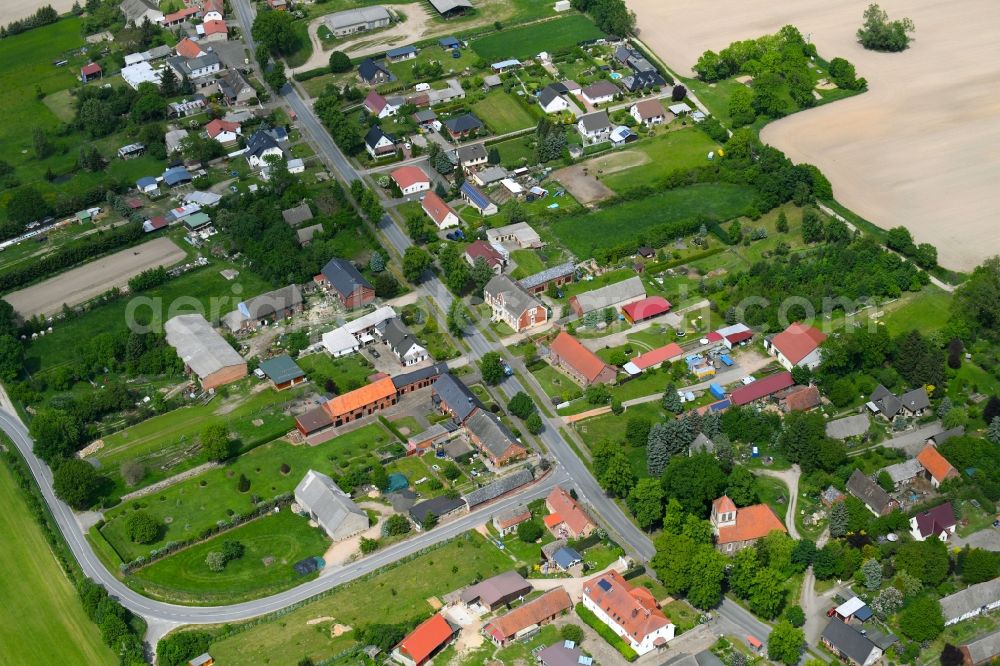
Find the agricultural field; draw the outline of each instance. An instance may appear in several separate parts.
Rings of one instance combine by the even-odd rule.
[[[525,59],[535,55],[541,50],[553,52],[577,45],[579,42],[603,37],[604,33],[588,18],[582,15],[573,15],[503,31],[474,40],[471,44],[472,49],[484,59],[493,62],[511,58]]]
[[[128,575],[125,580],[130,587],[149,596],[178,603],[208,605],[231,603],[266,596],[299,584],[316,575],[302,577],[292,569],[292,565],[307,557],[322,556],[330,541],[321,529],[309,526],[307,518],[295,514],[287,507],[275,514],[269,514],[202,543],[180,551]],[[245,553],[241,558],[228,562],[222,572],[212,572],[205,563],[208,552],[219,551],[224,540],[236,540],[245,546]]]
[[[212,655],[221,663],[266,663],[272,666],[293,666],[306,656],[318,662],[356,644],[351,631],[332,632],[334,625],[355,628],[361,625],[384,622],[389,618],[396,622],[429,617],[434,609],[427,601],[432,598],[512,568],[511,559],[476,533],[469,532],[440,546],[352,583],[335,588],[331,593],[278,618],[264,622],[245,631],[212,643]],[[420,576],[413,576],[414,571],[422,572]]]
[[[534,126],[537,122],[536,118],[511,95],[501,90],[495,90],[486,95],[484,99],[472,105],[471,109],[474,114],[482,120],[494,134],[504,134]]]
[[[603,183],[619,194],[634,188],[657,185],[671,172],[710,164],[707,155],[711,152],[719,150],[719,145],[696,127],[671,131],[657,130],[657,135],[636,143],[629,149],[589,160],[585,162]],[[615,160],[627,161],[635,164],[622,169],[603,165]]]
[[[0,643],[5,664],[24,666],[35,664],[100,664],[115,663],[116,657],[102,642],[99,629],[86,615],[74,588],[58,565],[39,527],[32,517],[7,466],[0,463],[0,501],[5,509],[0,514],[0,529],[5,536],[0,542],[0,553],[8,571],[0,580]]]
[[[710,219],[727,220],[738,216],[752,202],[754,194],[750,188],[733,184],[720,183],[694,185],[665,191],[643,199],[625,202],[590,213],[561,218],[551,225],[552,230],[567,248],[580,258],[591,257],[595,249],[614,247],[627,239],[635,238],[647,227],[705,216]]]
[[[210,471],[167,488],[160,493],[120,505],[106,514],[107,523],[100,531],[124,561],[130,561],[168,542],[197,537],[206,528],[230,519],[233,514],[248,512],[253,506],[255,497],[265,500],[293,490],[308,469],[316,469],[327,473],[347,467],[351,462],[383,448],[394,440],[381,425],[373,424],[345,434],[318,446],[294,446],[282,440],[260,447],[242,455],[227,466]],[[166,524],[161,537],[154,543],[143,545],[130,542],[125,525],[129,512],[143,510]],[[250,481],[250,489],[244,494],[237,489],[239,476],[244,476]],[[281,473],[280,468],[285,463],[291,468],[288,474]]]
[[[242,451],[284,435],[294,427],[294,418],[285,412],[287,405],[305,394],[306,388],[298,388],[279,393],[251,378],[238,385],[229,385],[226,397],[218,396],[210,402],[181,408],[147,420],[103,438],[104,446],[92,457],[114,484],[116,491],[122,493],[133,490],[122,478],[121,467],[124,462],[140,463],[145,471],[142,481],[135,486],[146,486],[188,469],[204,461],[200,454],[200,434],[208,424],[224,422]],[[252,391],[254,384],[265,390]]]

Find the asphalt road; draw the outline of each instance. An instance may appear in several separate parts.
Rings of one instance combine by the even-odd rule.
[[[210,624],[231,622],[248,619],[287,607],[386,566],[402,558],[459,535],[487,521],[491,516],[517,504],[546,496],[556,484],[568,482],[565,473],[557,469],[547,477],[523,491],[441,525],[430,531],[421,533],[348,565],[334,569],[293,589],[258,600],[225,606],[188,607],[151,600],[132,590],[108,571],[95,554],[72,510],[54,495],[51,471],[32,451],[32,442],[25,427],[17,417],[0,409],[0,427],[11,439],[27,462],[57,523],[73,554],[88,577],[101,584],[128,609],[148,619],[178,624]]]

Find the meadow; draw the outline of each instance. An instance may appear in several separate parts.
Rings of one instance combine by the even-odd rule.
[[[375,574],[336,588],[329,594],[288,613],[211,644],[211,652],[219,663],[266,664],[273,666],[293,666],[306,657],[318,662],[353,646],[356,642],[350,630],[335,637],[330,633],[334,623],[351,627],[389,621],[402,622],[427,618],[434,610],[427,601],[430,597],[440,595],[512,568],[511,559],[476,533],[470,532],[411,559],[380,570]]]
[[[346,467],[359,456],[374,452],[394,440],[381,425],[374,424],[350,432],[317,446],[293,445],[281,440],[253,449],[224,467],[215,469],[167,488],[160,493],[122,504],[106,513],[106,523],[100,531],[124,561],[130,561],[168,542],[194,538],[219,521],[229,521],[234,513],[245,513],[253,508],[255,496],[264,501],[293,490],[309,468],[329,473]],[[135,544],[128,538],[125,523],[128,515],[135,510],[143,510],[166,524],[159,540],[150,544]],[[242,474],[250,481],[250,489],[245,493],[238,491],[238,479]],[[285,475],[279,470],[283,464],[289,465],[290,471]]]
[[[689,169],[710,164],[707,158],[708,153],[719,149],[718,145],[696,126],[684,129],[659,133],[655,137],[636,143],[631,149],[615,155],[635,153],[644,156],[645,162],[640,165],[599,177],[603,183],[619,194],[638,187],[655,186],[673,171]],[[593,160],[599,162],[602,158]]]
[[[495,90],[486,95],[484,99],[472,105],[471,111],[484,122],[491,131],[496,134],[504,134],[534,126],[537,122],[534,116],[526,109],[511,95],[501,90]]]
[[[327,382],[332,381],[338,393],[342,393],[359,387],[367,383],[367,377],[375,371],[373,367],[362,354],[354,354],[338,358],[334,358],[324,351],[299,357],[296,362],[306,374],[307,378],[315,384],[317,388],[324,390]]]
[[[146,595],[170,602],[201,605],[228,604],[266,596],[292,587],[316,576],[299,576],[291,566],[304,558],[323,555],[330,542],[321,529],[309,526],[307,518],[295,514],[287,507],[275,514],[269,514],[209,540],[173,554],[127,576],[125,582],[134,589]],[[224,540],[237,540],[245,546],[244,557],[228,562],[221,572],[212,572],[205,563],[208,552],[219,551]]]
[[[116,662],[116,656],[102,643],[99,628],[86,616],[75,590],[60,568],[38,526],[31,516],[8,468],[0,463],[0,501],[5,509],[0,514],[0,532],[6,536],[0,540],[0,555],[6,567],[6,574],[0,577],[0,648],[3,663],[12,666],[31,666],[39,664],[107,664]]]
[[[583,41],[605,37],[604,33],[587,17],[577,14],[496,33],[474,40],[471,44],[472,49],[483,58],[492,62],[511,58],[525,59],[535,55],[542,50],[553,52],[572,47]]]
[[[695,185],[668,190],[642,199],[624,202],[586,214],[561,218],[551,225],[552,231],[579,258],[591,257],[595,249],[615,247],[625,239],[635,238],[646,228],[702,216],[716,220],[727,220],[737,216],[753,201],[754,193],[748,186],[719,183]]]

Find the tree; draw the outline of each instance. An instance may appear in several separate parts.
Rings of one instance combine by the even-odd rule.
[[[186,666],[191,659],[207,651],[210,646],[211,636],[208,632],[196,631],[183,631],[172,633],[161,639],[157,644],[157,662],[162,666]]]
[[[482,356],[479,365],[480,370],[483,381],[488,385],[497,385],[502,381],[505,375],[503,361],[499,353],[495,352],[488,352]]]
[[[29,430],[34,442],[34,451],[37,455],[50,464],[60,458],[70,456],[75,451],[81,436],[80,426],[75,417],[68,413],[61,410],[50,408],[40,408],[32,420]]]
[[[688,601],[697,608],[704,610],[716,607],[722,599],[722,585],[725,578],[725,572],[728,562],[726,557],[720,553],[709,543],[703,543],[698,546],[692,559],[691,570],[698,573],[692,577],[687,594]]]
[[[577,644],[581,643],[584,638],[584,632],[578,625],[572,624],[567,624],[560,628],[560,636],[565,640],[571,641]]]
[[[753,578],[749,596],[747,600],[750,609],[755,613],[766,619],[772,619],[778,615],[785,601],[784,576],[778,571],[768,567],[757,571]]]
[[[938,253],[936,247],[928,243],[921,243],[916,246],[913,258],[917,265],[925,269],[931,269],[937,266],[938,258]]]
[[[79,126],[93,138],[100,138],[108,135],[115,131],[119,124],[118,114],[115,114],[110,103],[96,98],[88,98],[80,106],[77,116]]]
[[[936,586],[945,580],[948,574],[950,562],[946,545],[935,538],[920,542],[909,542],[901,544],[894,560],[896,568],[907,572],[926,585]]]
[[[711,501],[719,497],[727,482],[727,478],[718,462],[711,453],[699,453],[689,456],[676,456],[672,458],[662,476],[661,483],[667,496],[678,500],[687,512],[701,518],[708,516]]]
[[[783,614],[785,620],[786,620],[794,627],[798,628],[804,625],[806,618],[803,609],[798,605],[791,605],[786,608]]]
[[[517,530],[517,535],[519,540],[525,543],[534,543],[543,536],[544,531],[541,525],[535,520],[528,520],[518,525]]]
[[[376,551],[380,546],[380,542],[376,539],[362,536],[359,545],[360,552],[364,555],[370,554]]]
[[[789,228],[787,217],[784,210],[781,210],[778,215],[776,222],[776,230],[780,233],[786,233]]]
[[[812,564],[817,551],[815,542],[809,539],[802,539],[796,542],[791,554],[791,563],[801,570],[803,570]]]
[[[330,56],[329,61],[329,68],[332,73],[340,73],[348,71],[352,68],[351,60],[343,51],[333,51]]]
[[[749,506],[758,502],[758,495],[756,487],[756,483],[754,475],[745,467],[738,465],[733,467],[728,478],[725,494],[739,507]]]
[[[901,612],[899,616],[899,624],[901,632],[907,637],[916,641],[934,640],[944,629],[944,619],[939,602],[931,596],[923,595],[912,601]]]
[[[795,627],[785,619],[775,624],[768,638],[767,646],[769,659],[791,666],[798,663],[805,642],[804,633],[801,629]]]
[[[634,447],[641,447],[647,445],[649,433],[652,427],[651,421],[647,418],[634,416],[627,419],[625,430],[625,441],[630,445]]]
[[[241,472],[239,479],[238,478],[237,490],[242,493],[248,492],[251,486],[250,480],[243,474]]]
[[[369,482],[378,489],[384,491],[389,487],[389,475],[385,467],[380,464],[373,465],[369,473]],[[453,463],[450,467],[454,467]]]
[[[863,561],[861,569],[864,579],[864,583],[867,588],[871,590],[876,590],[882,585],[882,564],[877,560],[873,558]]]
[[[960,574],[963,582],[969,585],[987,581],[1000,576],[1000,554],[978,548],[970,548],[966,546],[961,552],[958,559]]]
[[[160,92],[164,97],[169,98],[175,96],[178,92],[180,83],[174,71],[171,67],[166,67],[161,70],[160,83]]]
[[[694,558],[699,546],[687,536],[662,533],[654,541],[656,552],[650,563],[662,583],[670,594],[675,595],[685,594],[691,586],[693,574],[692,565]]]
[[[884,620],[896,612],[903,604],[903,594],[895,587],[887,587],[876,595],[872,602],[872,609],[880,618]]]
[[[245,552],[245,545],[236,540],[228,539],[223,541],[222,546],[222,553],[226,561],[227,562],[242,558]]]
[[[821,241],[824,237],[823,224],[817,212],[811,206],[803,210],[801,231],[803,240],[807,244]]]
[[[299,41],[293,25],[293,18],[290,12],[264,11],[258,13],[251,28],[251,35],[258,44],[272,53],[281,54],[289,54],[297,48]]]
[[[858,39],[866,49],[879,51],[898,52],[906,49],[911,39],[910,35],[915,29],[913,21],[907,18],[890,21],[887,13],[877,4],[873,3],[863,13],[863,25],[857,32]]]
[[[679,414],[683,412],[683,403],[682,403],[675,384],[672,382],[667,384],[662,400],[662,404],[663,408],[675,414]]]
[[[510,400],[507,405],[508,411],[522,419],[525,419],[533,413],[536,409],[534,404],[530,397],[522,391],[518,391]]]
[[[264,74],[264,80],[273,91],[277,92],[287,83],[287,79],[284,62],[279,60],[272,63]]]
[[[470,276],[473,286],[474,291],[477,296],[482,296],[484,287],[494,276],[493,270],[483,257],[477,257],[474,262],[471,269]]]
[[[103,479],[89,463],[75,458],[71,458],[62,461],[55,470],[53,476],[53,483],[55,495],[75,509],[80,510],[88,508],[98,499],[103,483]]]
[[[12,335],[4,335],[0,334],[0,379],[9,383],[15,381],[20,374],[24,366],[24,346]]]
[[[863,78],[858,80],[854,65],[844,58],[836,57],[829,62],[828,72],[831,79],[838,87],[849,90],[860,90],[866,87],[867,82]]]
[[[1000,444],[1000,416],[994,416],[992,420],[990,421],[987,432],[987,439],[994,444]]]
[[[411,529],[411,525],[404,515],[400,514],[394,514],[386,520],[382,531],[388,536],[395,536],[409,533]]]
[[[10,221],[22,226],[36,220],[43,218],[51,213],[51,208],[38,190],[31,186],[17,188],[10,196],[6,205],[6,212]]]
[[[418,283],[422,275],[432,265],[432,259],[429,253],[425,250],[415,246],[411,246],[406,249],[403,258],[403,271],[405,279],[409,282],[414,284]]]
[[[728,111],[734,128],[738,128],[753,123],[756,118],[756,114],[754,110],[754,93],[748,88],[744,86],[740,86],[731,94],[728,106]]]
[[[374,273],[379,273],[385,270],[386,265],[384,256],[379,251],[374,251],[369,258],[369,270]]]
[[[820,460],[820,444],[826,438],[825,431],[825,420],[822,414],[815,412],[792,411],[788,414],[783,421],[781,434],[778,439],[778,445],[790,461],[799,463],[805,471],[812,471],[821,467]]]
[[[632,468],[631,463],[625,453],[616,447],[598,478],[603,488],[612,496],[622,498],[628,497],[635,486],[637,478]]]
[[[220,572],[225,568],[226,562],[225,558],[221,552],[217,551],[210,551],[206,556],[205,562],[210,571]]]
[[[148,544],[157,540],[160,536],[162,527],[160,522],[150,514],[142,510],[131,513],[125,520],[127,534],[132,542],[140,544]]]
[[[210,461],[221,462],[229,458],[232,453],[232,448],[227,425],[223,422],[218,422],[207,425],[202,431],[201,436],[201,444],[206,456]]]
[[[831,544],[828,544],[821,549],[817,550],[812,563],[814,573],[819,580],[827,580],[833,577],[836,572],[837,566],[837,558],[835,553]]]
[[[649,530],[660,521],[663,511],[663,490],[659,482],[652,478],[643,478],[638,481],[628,496],[627,501],[628,506],[641,528]]]
[[[46,132],[42,128],[36,127],[32,131],[32,141],[34,154],[37,159],[44,159],[50,155],[54,147]]]
[[[687,90],[685,86],[678,84],[673,87],[671,93],[671,98],[673,102],[679,102],[683,101],[687,94]]]
[[[525,420],[525,425],[529,433],[536,435],[540,434],[544,429],[544,423],[540,415],[536,412],[527,417],[529,418]]]
[[[438,523],[438,516],[432,512],[428,511],[425,515],[421,523],[421,527],[424,531],[428,531],[434,528]]]
[[[964,653],[957,647],[949,643],[946,643],[939,658],[940,666],[962,666],[965,662]]]
[[[902,226],[898,226],[888,230],[886,238],[886,246],[893,250],[901,253],[905,255],[911,255],[915,250],[915,245],[911,234],[907,228]]]

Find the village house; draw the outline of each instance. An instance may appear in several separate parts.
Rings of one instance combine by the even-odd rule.
[[[542,303],[533,297],[506,276],[498,275],[490,280],[484,287],[483,296],[485,303],[490,307],[492,320],[505,322],[510,328],[519,333],[523,331],[547,322],[548,310]]]
[[[533,590],[532,585],[528,582],[516,571],[508,571],[486,579],[467,588],[461,594],[461,601],[471,608],[477,607],[490,612],[495,611],[530,594]]]
[[[644,353],[634,357],[622,367],[628,374],[633,376],[640,374],[646,370],[659,368],[664,363],[678,359],[684,355],[683,349],[676,343],[669,343],[669,344]]]
[[[220,42],[228,40],[228,27],[224,20],[208,20],[196,26],[196,31],[202,42]]]
[[[149,0],[124,0],[119,4],[119,8],[125,17],[126,23],[131,23],[137,26],[141,26],[147,19],[150,23],[157,24],[162,23],[164,19],[164,14],[158,8],[156,3]]]
[[[894,489],[898,490],[905,486],[910,484],[923,475],[925,470],[917,459],[908,459],[908,460],[885,467],[882,471],[886,473],[892,481]]]
[[[729,556],[744,548],[750,546],[773,531],[787,532],[786,528],[768,504],[760,504],[737,508],[734,502],[726,495],[713,502],[710,519],[716,538],[716,549]]]
[[[598,527],[573,496],[561,487],[557,486],[547,495],[545,503],[549,513],[542,521],[555,538],[565,538],[580,539],[588,536]]]
[[[469,174],[474,182],[481,187],[485,187],[498,182],[506,181],[508,178],[508,174],[507,170],[500,166],[488,166],[488,167],[476,170]]]
[[[278,391],[287,389],[305,382],[307,378],[304,372],[291,358],[288,354],[282,354],[260,362],[259,369],[271,383],[273,388]]]
[[[378,5],[351,9],[330,14],[323,21],[335,38],[389,26],[391,22],[391,14],[383,7]]]
[[[547,291],[550,286],[558,288],[570,283],[575,279],[575,268],[573,262],[566,262],[525,277],[517,284],[531,295],[538,295]]]
[[[492,523],[500,536],[505,536],[516,531],[518,526],[523,523],[531,520],[531,512],[525,504],[519,504],[494,515]]]
[[[391,81],[395,78],[385,66],[369,58],[367,58],[358,65],[358,77],[360,81],[372,87]]]
[[[891,421],[897,416],[920,417],[930,406],[930,401],[926,389],[922,386],[897,396],[880,383],[870,397],[866,406],[873,414],[877,414]]]
[[[432,399],[442,414],[450,414],[456,423],[463,424],[478,410],[482,409],[482,404],[472,391],[459,379],[449,373],[441,375],[432,385]]]
[[[775,395],[783,412],[800,411],[807,411],[817,407],[821,404],[821,395],[818,387],[814,385],[806,386],[795,385]]]
[[[396,646],[392,653],[393,660],[405,666],[422,666],[430,661],[434,656],[448,645],[457,633],[459,629],[451,625],[443,615],[437,613],[421,623]]]
[[[549,361],[564,371],[575,381],[585,387],[595,384],[611,384],[616,380],[617,372],[614,367],[606,363],[567,332],[561,331],[549,346]]]
[[[963,666],[979,666],[993,661],[996,657],[1000,656],[1000,629],[959,647],[963,655]]]
[[[268,162],[268,158],[275,159],[279,159],[284,157],[283,151],[273,137],[268,132],[261,130],[257,130],[247,141],[244,156],[249,165],[252,169],[260,169],[266,166]]]
[[[334,258],[328,262],[314,279],[317,284],[335,294],[345,308],[350,309],[361,307],[373,301],[375,297],[374,289],[351,262],[340,258]]]
[[[396,140],[394,136],[383,132],[379,126],[373,126],[367,133],[364,140],[366,150],[373,159],[394,155],[396,152]]]
[[[179,102],[172,102],[168,104],[168,115],[171,117],[185,117],[197,114],[206,106],[206,99],[201,93],[193,96],[189,99],[185,99]],[[184,132],[185,137],[187,134],[187,130],[176,130]]]
[[[227,69],[221,76],[216,79],[216,86],[226,105],[235,106],[245,105],[257,99],[257,92],[240,71],[235,69]]]
[[[492,243],[512,244],[514,246],[520,248],[538,248],[542,246],[541,238],[537,232],[526,222],[519,222],[513,224],[505,225],[497,228],[487,229],[486,233],[488,241]]]
[[[356,352],[363,346],[375,342],[375,328],[384,321],[396,317],[396,311],[390,306],[383,306],[347,323],[336,329],[327,332],[322,335],[322,344],[331,355],[335,358]]]
[[[821,634],[821,642],[834,653],[847,662],[856,666],[871,666],[880,660],[884,651],[876,645],[857,629],[838,618],[832,618]]]
[[[288,318],[303,311],[303,299],[301,291],[298,286],[293,284],[286,287],[268,292],[239,303],[236,309],[226,315],[221,319],[223,324],[231,333],[243,333],[282,319]]]
[[[364,108],[372,115],[380,118],[384,118],[396,115],[400,107],[404,102],[403,98],[397,97],[391,98],[391,101],[374,90],[370,90],[363,103]]]
[[[893,510],[899,507],[899,503],[894,500],[878,485],[858,469],[855,468],[846,485],[848,492],[863,502],[868,509],[876,516],[886,516]]]
[[[581,317],[591,312],[601,311],[607,308],[620,308],[633,302],[642,300],[646,298],[646,292],[641,277],[635,276],[622,281],[570,297],[568,303],[576,315]]]
[[[483,130],[485,126],[476,116],[470,113],[460,115],[444,120],[443,125],[452,140],[456,140],[477,134]]]
[[[926,471],[933,487],[938,488],[946,480],[959,478],[959,473],[951,464],[937,449],[933,444],[927,444],[918,454],[916,459]]]
[[[641,100],[632,105],[629,111],[631,116],[635,119],[637,123],[651,127],[660,124],[666,123],[673,119],[672,113],[669,121],[667,117],[667,113],[659,99]]]
[[[304,201],[299,205],[282,211],[282,216],[286,224],[294,228],[298,227],[303,223],[313,219],[313,214],[308,202]]]
[[[595,107],[599,105],[612,102],[617,94],[621,92],[619,88],[611,82],[606,80],[600,80],[583,88],[581,95],[585,102]]]
[[[594,143],[601,141],[607,140],[610,134],[612,127],[609,116],[606,111],[602,110],[580,116],[577,121],[577,131],[585,142]]]
[[[227,341],[199,313],[174,316],[163,325],[167,342],[176,352],[178,357],[183,361],[186,370],[196,375],[200,381],[203,389],[208,391],[241,379],[247,375],[247,363]]]
[[[477,259],[483,259],[495,275],[500,275],[506,262],[505,257],[495,248],[490,243],[480,240],[475,240],[467,247],[463,255],[466,261],[470,266],[474,266]]]
[[[809,369],[814,369],[820,364],[820,345],[826,340],[827,336],[817,329],[809,325],[796,322],[790,325],[782,332],[765,339],[764,344],[765,348],[771,355],[776,357],[779,362],[786,370],[790,371],[795,367],[805,367]]]
[[[462,184],[460,189],[461,197],[474,208],[484,217],[490,216],[495,214],[499,211],[497,205],[486,196],[483,192],[467,181]]]
[[[241,126],[239,123],[229,122],[219,119],[214,119],[205,126],[205,130],[209,138],[214,140],[223,145],[230,145],[237,142],[241,133]]]
[[[395,63],[413,59],[418,55],[418,51],[416,47],[409,45],[388,50],[385,55],[386,59],[391,63]]]
[[[564,588],[557,587],[501,616],[491,620],[483,626],[482,633],[498,647],[504,647],[526,634],[535,630],[540,626],[552,621],[573,607],[571,598]]]
[[[202,80],[218,72],[222,69],[221,61],[216,53],[209,52],[197,57],[189,59],[178,56],[167,58],[167,65],[173,69],[179,80],[186,77],[192,81],[196,88],[202,88],[214,82]]]
[[[547,114],[554,114],[569,110],[570,105],[567,99],[552,85],[548,85],[537,95],[538,102],[542,109]]]
[[[412,366],[429,359],[428,351],[417,342],[413,336],[397,317],[380,322],[375,328],[376,335],[389,349],[400,363],[405,366]]]
[[[753,332],[749,327],[742,323],[737,323],[717,330],[709,333],[705,336],[711,343],[720,342],[728,349],[748,344],[753,339]]]
[[[177,55],[187,59],[197,58],[205,53],[197,43],[186,37],[184,37],[178,42],[174,48],[174,50]],[[128,64],[135,64],[133,63],[125,62]]]
[[[600,621],[609,627],[639,655],[644,655],[656,649],[661,649],[674,638],[675,626],[659,607],[651,592],[643,587],[630,585],[619,572],[612,569],[583,583],[583,606],[591,611]]]
[[[391,377],[384,377],[360,388],[337,396],[323,404],[323,408],[329,415],[334,426],[338,427],[377,413],[382,410],[397,403],[397,392]]]
[[[430,190],[431,185],[430,179],[422,169],[416,166],[408,165],[397,168],[391,172],[391,177],[404,196],[407,196]]]
[[[294,493],[295,501],[326,533],[334,541],[340,541],[360,533],[368,528],[368,515],[354,503],[347,494],[343,492],[328,475],[310,469],[296,487]]]
[[[164,15],[162,24],[166,27],[173,27],[181,24],[193,18],[200,18],[201,14],[201,10],[198,6],[183,7],[177,11]]]
[[[421,205],[424,212],[434,223],[441,230],[460,225],[461,220],[457,214],[439,195],[432,191],[428,191],[422,200]]]
[[[989,581],[972,585],[965,589],[940,599],[940,603],[946,627],[988,612],[1000,607],[1000,578],[995,578]]]
[[[956,513],[950,501],[919,513],[910,519],[910,532],[915,541],[924,541],[929,538],[936,538],[943,542],[947,542],[950,536],[955,534],[956,526]]]
[[[467,419],[464,424],[472,442],[481,453],[483,461],[488,463],[492,470],[496,470],[516,460],[524,458],[527,454],[527,450],[518,443],[513,433],[494,415],[479,408]]]
[[[474,169],[487,163],[488,159],[488,154],[482,143],[474,143],[461,146],[457,148],[453,151],[454,160],[456,164],[469,173]]]
[[[664,298],[660,296],[652,296],[624,305],[621,309],[623,315],[629,324],[634,324],[642,322],[667,313],[671,308],[671,304]]]
[[[531,468],[522,466],[517,470],[499,477],[494,481],[469,492],[462,498],[470,511],[482,505],[497,499],[533,481],[533,474]],[[498,466],[493,466],[494,472],[499,470]],[[477,414],[472,418],[479,418]],[[490,414],[494,419],[498,418]]]
[[[430,514],[439,520],[465,513],[466,505],[462,499],[442,495],[415,504],[408,510],[408,514],[416,529],[420,532]]]
[[[733,405],[742,406],[771,396],[794,385],[794,381],[790,372],[784,371],[758,379],[747,385],[741,386],[731,392],[730,399]]]

